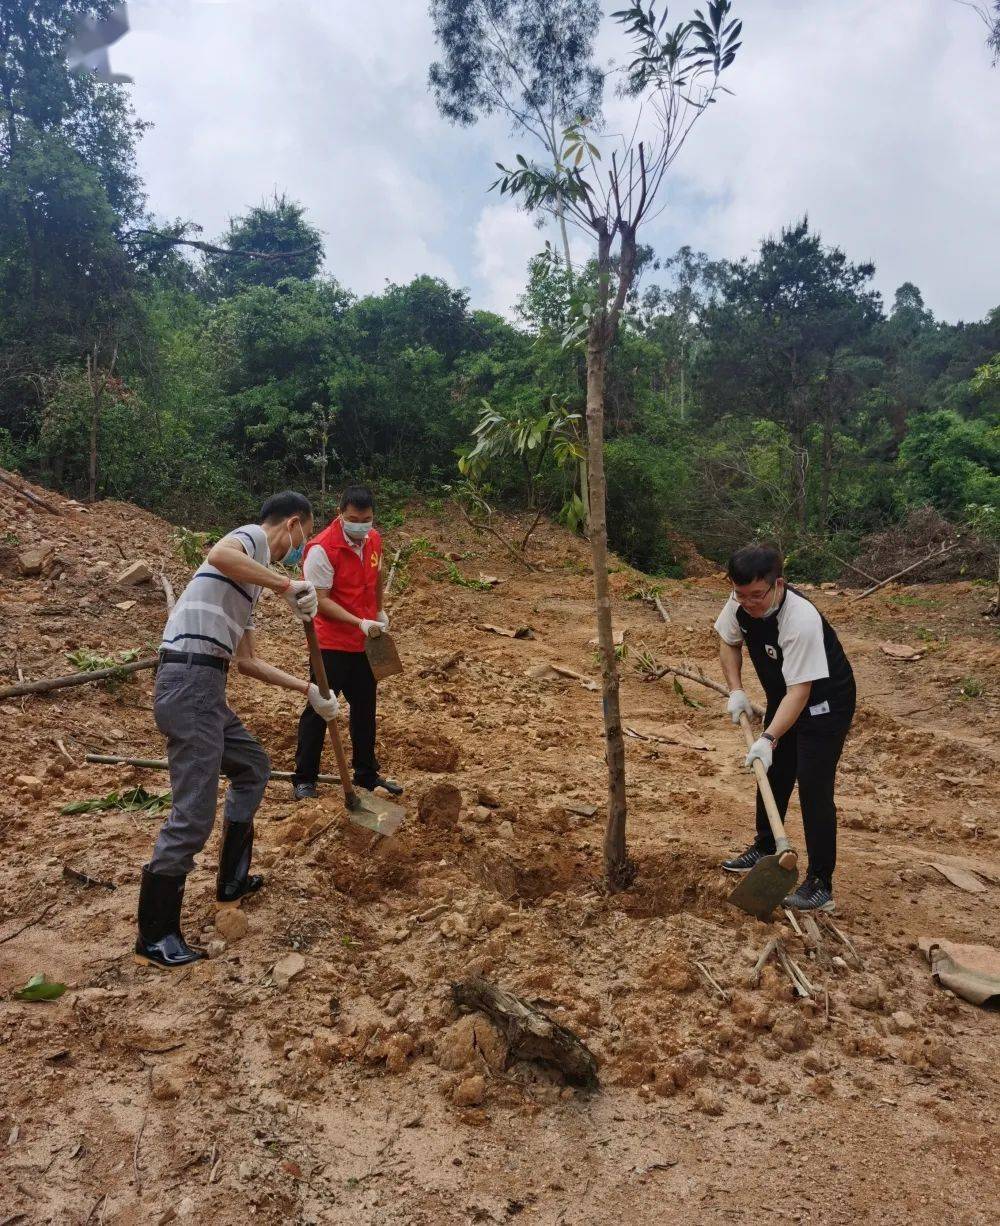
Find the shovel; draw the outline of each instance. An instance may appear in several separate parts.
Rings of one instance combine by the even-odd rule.
[[[405,816],[405,811],[402,807],[355,786],[351,780],[346,758],[336,721],[332,720],[327,723],[329,736],[333,745],[350,821],[383,836],[391,835],[398,829]],[[305,627],[311,666],[317,687],[324,698],[329,698],[330,692],[322,655],[313,621],[307,621]]]
[[[790,847],[767,776],[767,771],[760,759],[754,759],[752,766],[774,838],[776,849],[774,854],[763,857],[740,882],[730,895],[728,901],[758,919],[767,920],[772,912],[794,888],[798,880],[797,853]],[[748,750],[755,740],[749,719],[745,712],[740,713],[740,722]]]

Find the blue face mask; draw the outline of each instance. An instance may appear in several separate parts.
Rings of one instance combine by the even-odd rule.
[[[289,567],[297,566],[301,562],[304,550],[305,541],[300,545],[291,547],[282,559],[282,565]],[[290,533],[290,543],[292,538]]]

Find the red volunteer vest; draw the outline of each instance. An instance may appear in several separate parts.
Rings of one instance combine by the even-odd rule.
[[[304,557],[316,546],[324,549],[334,570],[333,585],[328,595],[331,599],[359,618],[375,620],[378,610],[378,579],[382,556],[381,537],[374,527],[366,538],[360,559],[345,537],[340,517],[307,543]],[[344,622],[330,619],[318,613],[314,619],[319,643],[323,649],[353,652],[363,652],[366,639],[359,628]]]

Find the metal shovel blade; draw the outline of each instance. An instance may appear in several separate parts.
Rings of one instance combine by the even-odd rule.
[[[396,674],[402,673],[403,669],[394,641],[390,635],[384,632],[376,636],[367,638],[365,644],[365,652],[375,679],[379,681]]]
[[[372,831],[383,836],[391,836],[399,827],[405,818],[405,811],[402,807],[367,790],[356,787],[346,798],[349,820],[354,824]]]
[[[769,919],[773,911],[796,886],[798,879],[798,868],[784,868],[780,866],[778,854],[763,857],[739,883],[729,896],[728,902],[760,920]]]

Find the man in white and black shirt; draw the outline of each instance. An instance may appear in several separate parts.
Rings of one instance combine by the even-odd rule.
[[[138,910],[137,959],[163,967],[180,967],[205,956],[201,950],[186,945],[179,923],[186,879],[214,826],[220,773],[229,779],[217,881],[217,902],[231,906],[263,886],[263,877],[250,874],[255,816],[271,771],[267,754],[227,704],[226,683],[231,663],[242,674],[302,694],[324,722],[337,716],[336,698],[324,699],[315,685],[282,671],[257,657],[253,618],[255,606],[264,587],[282,596],[297,616],[308,621],[317,612],[317,595],[311,582],[292,579],[269,568],[272,557],[292,566],[299,560],[314,523],[310,503],[301,493],[286,491],[266,500],[258,522],[241,525],[218,542],[192,577],[168,619],[161,642],[154,697],[154,720],[166,739],[172,796],[171,811],[159,833],[149,863],[143,868]]]
[[[797,782],[810,865],[805,881],[783,904],[798,910],[834,910],[832,883],[836,859],[836,807],[834,795],[836,770],[857,703],[854,675],[835,632],[815,606],[783,580],[781,555],[772,546],[752,545],[733,553],[727,569],[734,590],[714,626],[721,639],[720,660],[730,691],[727,710],[737,724],[742,710],[752,717],[750,701],[742,688],[742,652],[745,645],[766,696],[765,727],[745,758],[748,767],[755,758],[764,762],[779,811],[784,818],[793,788]],[[775,846],[762,799],[757,795],[756,841],[744,853],[724,862],[722,867],[732,873],[748,873],[763,855],[774,854]]]

